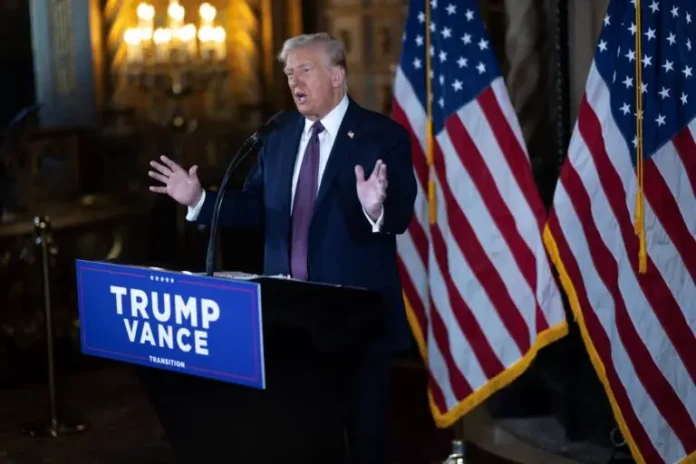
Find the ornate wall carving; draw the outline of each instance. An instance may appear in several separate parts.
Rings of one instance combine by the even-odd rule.
[[[71,0],[52,0],[50,5],[51,11],[51,21],[53,52],[55,79],[55,90],[58,95],[72,95],[76,89],[75,70],[75,60],[73,43],[74,39],[70,22],[71,12],[73,5]]]
[[[41,106],[40,112],[41,124],[45,126],[92,125],[98,123],[103,95],[101,66],[102,44],[102,21],[99,0],[29,0],[36,100]]]
[[[347,51],[349,93],[358,103],[373,110],[389,113],[391,108],[391,96],[394,73],[400,57],[402,34],[407,12],[408,0],[373,0],[369,1],[351,0],[327,0],[320,23],[323,29],[344,41]]]

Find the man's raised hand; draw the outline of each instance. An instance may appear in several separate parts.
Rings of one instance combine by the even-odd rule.
[[[365,179],[365,174],[363,168],[359,165],[355,166],[356,182],[357,193],[359,200],[363,207],[373,220],[377,220],[382,211],[383,203],[386,198],[386,192],[388,184],[387,177],[387,165],[380,160],[378,160],[369,178]]]
[[[187,171],[175,162],[163,155],[160,157],[161,163],[153,160],[149,163],[154,170],[149,171],[148,176],[165,184],[164,186],[150,186],[150,191],[169,195],[173,199],[184,206],[193,207],[200,201],[203,191],[197,173],[197,166],[193,166]]]

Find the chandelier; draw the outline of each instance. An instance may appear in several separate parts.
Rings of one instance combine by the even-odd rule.
[[[137,26],[126,29],[123,36],[126,49],[126,57],[124,71],[131,81],[135,80],[149,91],[153,88],[167,88],[175,95],[179,95],[196,87],[207,87],[211,80],[225,77],[227,73],[226,58],[227,45],[225,28],[215,24],[217,9],[209,3],[202,3],[198,9],[198,25],[185,21],[186,9],[176,0],[170,0],[166,12],[163,24],[157,24],[155,6],[145,2],[140,3],[136,8]]]

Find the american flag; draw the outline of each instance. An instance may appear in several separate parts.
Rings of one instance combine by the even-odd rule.
[[[617,423],[637,462],[674,463],[689,455],[696,460],[696,239],[696,119],[696,17],[696,4],[691,0],[646,1],[612,0],[607,10],[589,74],[566,161],[562,169],[544,239],[557,266],[591,358],[608,395]],[[645,235],[645,270],[640,267],[641,229]],[[636,198],[643,198],[643,220],[638,213]],[[642,197],[638,176],[642,166]]]
[[[414,217],[406,233],[398,237],[399,262],[409,322],[429,372],[429,398],[434,419],[439,426],[446,427],[525,371],[539,349],[566,334],[567,328],[562,302],[542,240],[545,211],[534,182],[525,143],[475,0],[420,0],[411,2],[405,30],[401,59],[394,82],[393,117],[411,131],[414,168],[419,186]],[[427,155],[427,94],[432,94],[433,165],[429,166]],[[434,222],[429,221],[429,206],[435,206]],[[435,198],[429,199],[429,181]]]

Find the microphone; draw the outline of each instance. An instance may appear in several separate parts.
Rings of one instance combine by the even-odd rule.
[[[283,125],[288,118],[288,113],[284,111],[279,111],[270,118],[265,125],[249,136],[231,159],[221,183],[216,200],[214,205],[210,228],[210,235],[207,248],[206,259],[206,275],[213,277],[215,257],[215,244],[221,206],[227,187],[231,175],[247,156],[258,148],[269,134]]]

